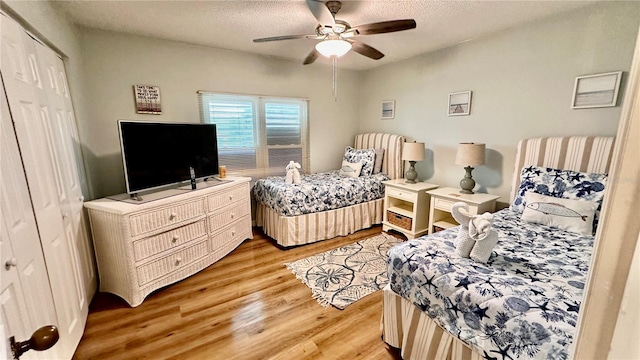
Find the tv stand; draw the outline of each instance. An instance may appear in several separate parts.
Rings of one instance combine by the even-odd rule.
[[[252,238],[250,192],[250,178],[229,178],[223,183],[143,203],[133,203],[104,198],[84,203],[89,212],[100,281],[100,290],[118,295],[134,307],[140,305],[148,294],[155,290],[186,278],[216,262],[232,251],[246,239]]]

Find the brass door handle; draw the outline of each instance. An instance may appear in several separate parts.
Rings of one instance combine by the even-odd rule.
[[[48,325],[40,328],[33,333],[30,339],[20,342],[16,342],[14,335],[9,338],[10,346],[14,359],[18,359],[25,352],[30,350],[43,351],[48,349],[55,345],[59,339],[59,333],[57,327],[53,325]]]

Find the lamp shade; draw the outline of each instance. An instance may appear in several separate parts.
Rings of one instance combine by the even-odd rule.
[[[338,57],[342,56],[348,52],[352,47],[351,43],[341,39],[327,39],[316,44],[315,49],[321,54],[326,57],[334,56]]]
[[[472,166],[483,165],[485,162],[485,144],[469,143],[460,143],[457,150],[455,162],[456,165]]]
[[[403,160],[412,161],[422,161],[425,156],[425,144],[422,142],[415,142],[411,143],[407,142],[403,144],[402,157]]]

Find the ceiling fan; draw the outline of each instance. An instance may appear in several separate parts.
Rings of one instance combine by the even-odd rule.
[[[401,31],[416,28],[416,23],[414,19],[396,20],[372,23],[352,27],[348,22],[334,18],[343,4],[339,1],[330,0],[325,3],[317,0],[306,0],[307,5],[314,17],[319,21],[315,29],[315,34],[307,35],[290,35],[270,37],[256,39],[252,41],[257,43],[262,42],[296,39],[303,38],[321,40],[304,60],[303,65],[311,64],[321,55],[328,57],[339,57],[345,54],[351,49],[360,54],[375,60],[381,59],[385,55],[378,50],[352,38],[362,35],[370,35]]]

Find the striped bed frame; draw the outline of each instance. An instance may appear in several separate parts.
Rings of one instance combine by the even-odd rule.
[[[455,336],[445,331],[425,313],[410,302],[395,293],[388,286],[383,289],[383,314],[381,325],[383,339],[388,344],[401,350],[402,358],[406,360],[417,359],[442,360],[480,360],[485,358],[467,346]],[[516,155],[510,200],[513,200],[519,185],[521,169],[526,166],[540,166],[595,173],[608,173],[612,161],[614,137],[572,136],[570,137],[553,137],[524,139],[519,142]]]
[[[256,205],[256,225],[262,227],[265,234],[274,239],[280,246],[287,247],[311,243],[340,236],[344,236],[369,227],[373,225],[382,223],[383,218],[384,198],[342,208],[316,213],[294,216],[284,216],[258,201]],[[405,139],[402,135],[378,133],[365,133],[356,135],[354,143],[354,147],[358,149],[385,149],[382,166],[382,172],[387,174],[391,179],[401,178],[403,174],[403,162],[401,158],[402,147]]]

